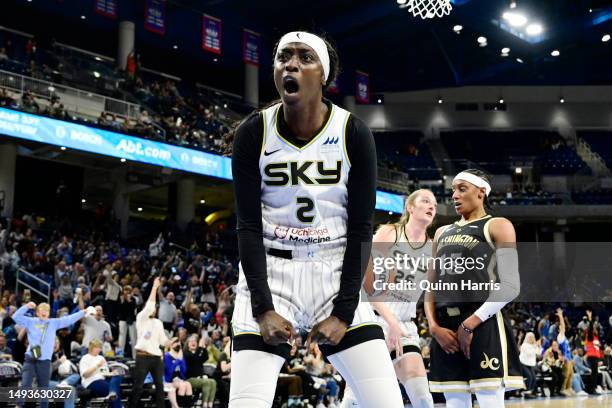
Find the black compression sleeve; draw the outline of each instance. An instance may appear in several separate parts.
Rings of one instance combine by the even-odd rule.
[[[262,134],[263,130],[262,117],[260,114],[251,116],[237,128],[234,140],[232,158],[232,168],[236,205],[238,246],[242,266],[250,293],[253,316],[257,316],[269,310],[274,310],[271,293],[267,280],[266,259],[263,241],[261,205],[261,176],[259,168],[259,156],[263,139]]]
[[[335,299],[332,314],[348,324],[352,323],[355,311],[359,302],[359,295],[365,270],[370,253],[372,241],[372,226],[376,197],[377,164],[375,143],[371,131],[362,121],[351,115],[347,124],[346,135],[347,151],[351,165],[347,186],[348,196],[347,213],[348,217],[347,230],[347,243],[342,270],[341,280],[339,292]]]

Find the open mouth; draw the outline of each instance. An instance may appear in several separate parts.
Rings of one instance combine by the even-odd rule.
[[[459,209],[460,208],[462,204],[459,202],[455,202],[454,205],[456,209]]]
[[[426,215],[430,216],[431,218],[433,215],[433,213],[429,211],[425,213],[427,214]]]
[[[290,76],[287,76],[283,78],[283,87],[287,94],[293,94],[298,92],[299,90],[299,85],[296,79]]]

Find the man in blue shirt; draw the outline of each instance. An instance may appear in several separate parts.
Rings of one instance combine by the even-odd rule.
[[[85,316],[84,305],[81,294],[79,294],[79,306],[81,310],[70,315],[59,318],[49,318],[50,312],[50,307],[48,303],[42,303],[37,306],[34,302],[30,302],[22,306],[13,314],[12,319],[20,326],[26,328],[29,344],[25,356],[22,378],[22,388],[31,388],[34,376],[36,376],[38,387],[48,387],[51,373],[51,360],[57,330],[72,325]],[[32,348],[40,346],[40,357],[37,359],[33,357]],[[30,317],[26,316],[27,311],[32,309],[36,309],[36,317]],[[49,401],[41,401],[41,408],[47,408]]]

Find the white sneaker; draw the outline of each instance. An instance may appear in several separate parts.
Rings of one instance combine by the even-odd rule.
[[[115,400],[117,397],[117,393],[113,391],[111,391],[106,398],[109,400]]]
[[[73,387],[66,382],[66,381],[62,381],[56,385],[58,386],[56,387],[61,388],[69,388]]]
[[[596,388],[596,393],[601,394],[603,393],[603,390],[601,386],[599,384]]]
[[[580,391],[575,394],[578,396],[588,396],[589,394],[583,390]]]

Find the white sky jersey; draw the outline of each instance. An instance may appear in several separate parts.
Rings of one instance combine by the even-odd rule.
[[[264,127],[264,141],[260,154],[259,165],[262,179],[261,189],[263,234],[264,246],[281,249],[315,251],[344,248],[346,244],[347,222],[347,184],[350,165],[347,157],[345,139],[346,124],[350,115],[348,111],[332,104],[332,111],[327,122],[319,133],[308,143],[301,148],[293,145],[279,133],[277,122],[277,116],[281,107],[280,103],[263,111]]]
[[[432,241],[428,240],[425,244],[421,243],[409,243],[405,231],[401,231],[396,227],[396,231],[399,235],[390,251],[391,256],[396,256],[396,253],[405,254],[414,260],[413,265],[417,265],[417,269],[415,273],[411,275],[410,271],[402,271],[404,275],[402,280],[409,280],[415,283],[417,290],[408,290],[399,292],[395,291],[389,291],[387,296],[392,296],[394,299],[388,299],[386,303],[399,321],[408,321],[416,317],[416,306],[422,293],[418,283],[427,278],[427,261],[431,258],[432,252]],[[418,245],[417,249],[412,247]]]

